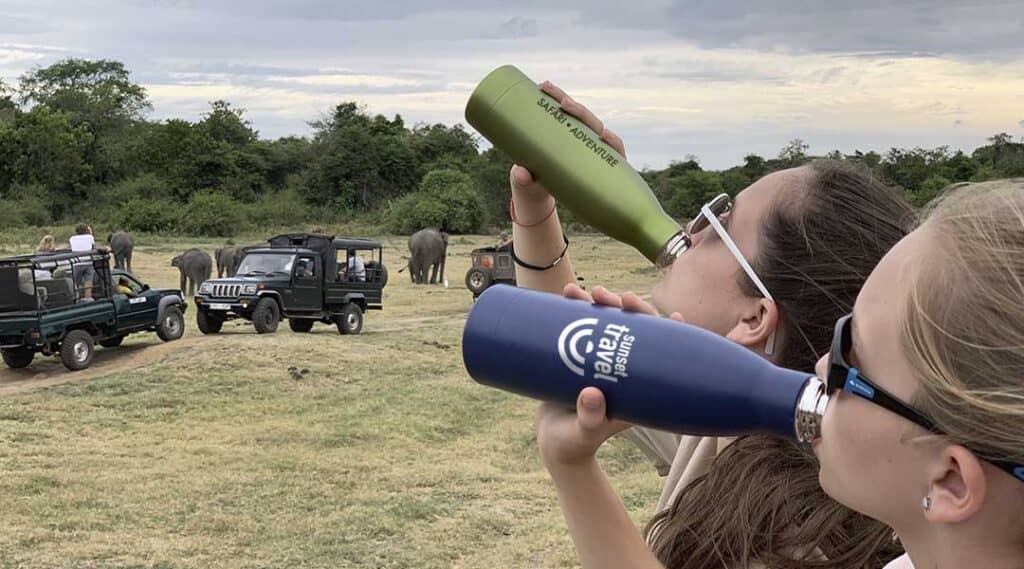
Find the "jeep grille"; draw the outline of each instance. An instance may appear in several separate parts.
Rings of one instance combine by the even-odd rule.
[[[212,295],[213,297],[222,298],[237,298],[240,294],[243,286],[239,284],[213,284]]]

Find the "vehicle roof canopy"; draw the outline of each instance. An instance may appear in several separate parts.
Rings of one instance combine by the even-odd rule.
[[[87,251],[73,252],[67,249],[50,252],[40,252],[29,254],[9,257],[0,259],[0,263],[27,264],[45,264],[54,263],[59,261],[78,260],[104,260],[109,259],[109,254],[106,249],[102,249]]]

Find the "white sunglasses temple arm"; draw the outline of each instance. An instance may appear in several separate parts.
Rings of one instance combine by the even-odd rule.
[[[774,303],[774,299],[765,286],[744,257],[725,229],[707,205],[703,205],[701,212],[718,235],[726,245],[759,291],[764,297]],[[773,355],[774,351],[775,335],[773,330],[766,343],[765,349],[766,355]]]

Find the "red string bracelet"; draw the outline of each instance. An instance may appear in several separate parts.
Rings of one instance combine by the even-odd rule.
[[[557,207],[557,202],[553,204],[551,210],[541,219],[535,223],[527,224],[520,223],[516,218],[514,202],[514,199],[510,198],[509,208],[511,221],[515,224],[521,227],[534,227],[539,225],[544,222],[553,215]]]

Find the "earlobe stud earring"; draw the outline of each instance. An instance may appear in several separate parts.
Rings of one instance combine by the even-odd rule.
[[[925,496],[922,500],[921,504],[923,509],[927,511],[928,510],[929,510],[932,504],[932,500],[929,496]]]

